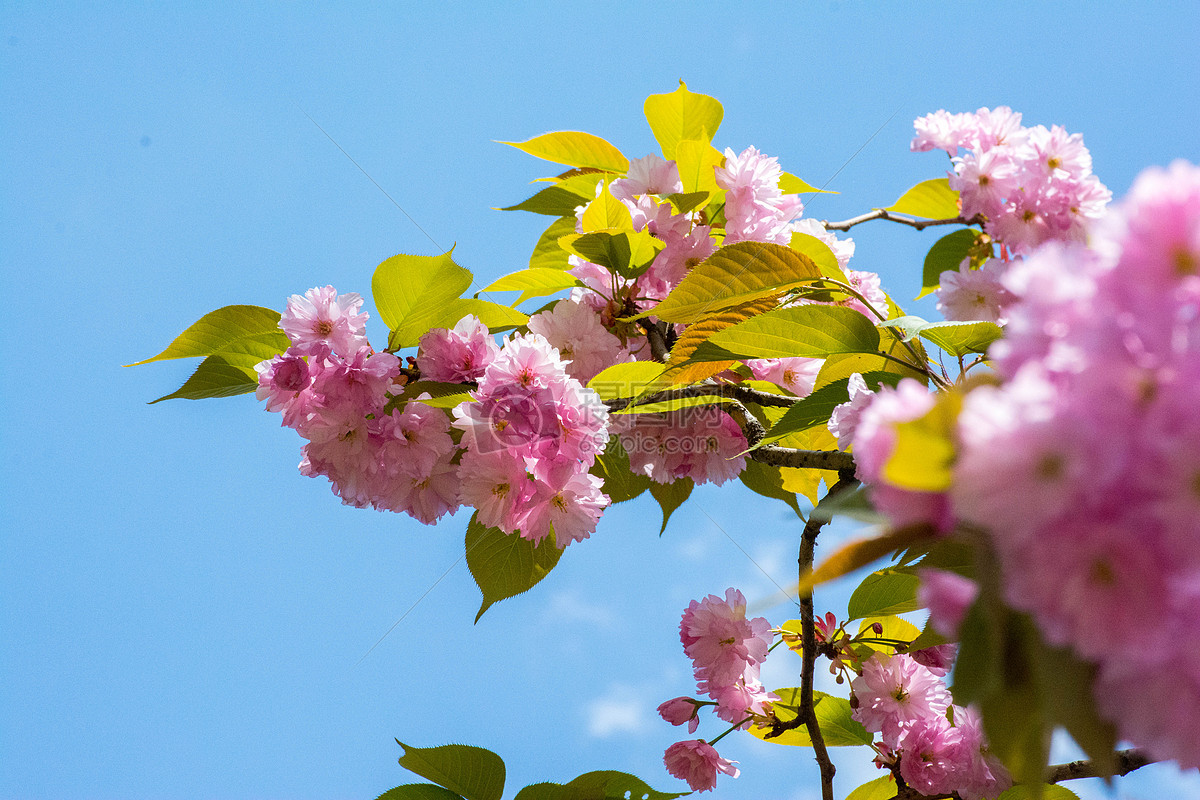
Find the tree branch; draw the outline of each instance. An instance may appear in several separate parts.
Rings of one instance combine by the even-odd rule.
[[[983,220],[981,214],[967,219],[961,215],[953,218],[928,220],[918,219],[893,213],[883,209],[875,210],[841,222],[821,221],[822,226],[828,231],[846,231],[859,224],[878,219],[894,222],[910,226],[918,230],[922,230],[927,227],[958,224],[965,225],[982,224]]]
[[[751,459],[765,464],[782,467],[811,468],[853,472],[855,468],[853,457],[848,453],[837,450],[805,450],[781,447],[774,445],[763,445],[747,454]]]
[[[740,384],[724,383],[710,383],[669,389],[642,398],[619,398],[605,402],[610,411],[618,411],[628,407],[705,396],[721,397],[741,402],[773,407],[790,407],[802,398],[763,392]]]
[[[642,320],[638,323],[646,335],[651,350],[651,354],[655,361],[663,363],[669,360],[669,349],[666,344],[665,331],[665,323],[658,321],[652,323],[647,320]]]
[[[815,714],[813,688],[817,647],[815,627],[813,596],[810,591],[800,598],[803,658],[800,705],[797,719],[803,719],[813,746],[814,754],[820,770],[822,786],[822,800],[833,800],[833,780],[836,770],[830,758]],[[818,520],[811,514],[802,534],[798,560],[799,574],[803,575],[810,571],[814,561],[817,536],[827,520]],[[830,489],[825,498],[833,497],[856,483],[853,471],[841,471],[837,482]]]
[[[1081,760],[1048,767],[1046,783],[1056,783],[1061,781],[1101,776],[1092,761]],[[1156,761],[1140,750],[1134,749],[1117,751],[1114,776],[1123,776],[1133,771]]]

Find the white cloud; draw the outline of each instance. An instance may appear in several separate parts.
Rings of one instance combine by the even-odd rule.
[[[601,604],[584,600],[577,591],[558,591],[551,596],[545,612],[547,622],[565,624],[569,626],[580,625],[604,628],[612,628],[617,620],[611,610]]]
[[[607,738],[620,734],[641,734],[647,731],[652,720],[648,710],[645,698],[631,687],[621,684],[615,684],[609,688],[607,693],[588,704],[586,711],[588,733],[595,738]]]

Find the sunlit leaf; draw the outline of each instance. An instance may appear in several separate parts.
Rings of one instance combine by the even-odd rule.
[[[405,751],[399,760],[401,766],[469,800],[501,800],[505,778],[505,766],[503,760],[496,754],[484,748],[455,744],[426,748],[418,748],[396,741]]]
[[[558,243],[559,238],[576,232],[576,220],[574,216],[567,216],[554,221],[540,237],[533,251],[529,263],[531,269],[545,268],[563,270],[567,270],[571,266],[568,261],[569,255]]]
[[[454,262],[451,257],[452,250],[437,256],[416,256],[400,254],[387,259],[378,266],[372,278],[372,291],[375,304],[383,321],[394,332],[388,346],[399,347],[415,344],[420,335],[444,322],[446,304],[455,300],[470,287],[472,279],[471,273]],[[439,326],[451,327],[453,322]]]
[[[662,373],[663,365],[655,362],[643,361],[637,361],[616,364],[605,369],[589,381],[588,387],[597,392],[601,399],[606,401],[621,398],[630,398],[639,396],[647,386],[652,385]]]
[[[847,796],[845,800],[894,800],[898,790],[896,782],[893,776],[888,773],[856,788]]]
[[[552,186],[544,188],[528,199],[516,205],[497,209],[507,211],[524,211],[558,217],[574,216],[576,208],[585,205],[594,199],[597,185],[602,182],[605,173],[588,172],[563,179]]]
[[[1040,784],[1028,785],[1022,784],[1011,787],[1000,795],[996,800],[1079,800],[1079,796],[1065,787],[1055,784]]]
[[[613,229],[633,231],[634,227],[629,209],[611,193],[609,186],[606,182],[600,193],[588,203],[580,219],[580,227],[583,233]]]
[[[805,181],[792,174],[786,172],[781,174],[778,185],[780,190],[783,194],[800,194],[823,193],[837,194],[837,192],[823,189],[819,189]]]
[[[776,309],[715,333],[692,354],[694,360],[719,360],[731,353],[740,358],[776,358],[798,356],[821,358],[840,353],[875,353],[879,347],[879,333],[865,316],[850,308],[815,304]]]
[[[811,259],[821,273],[826,276],[845,283],[849,282],[837,260],[836,256],[827,244],[813,236],[799,232],[793,232],[788,246],[792,250]]]
[[[235,345],[253,346],[266,353],[264,359],[288,349],[289,340],[279,327],[280,313],[266,308],[247,305],[232,305],[207,313],[176,337],[166,349],[157,355],[126,366],[134,366],[163,360],[214,355],[225,351]]]
[[[893,615],[883,615],[861,618],[858,634],[873,639],[888,640],[888,643],[880,641],[865,642],[866,646],[872,649],[890,654],[902,649],[903,645],[889,643],[894,642],[908,643],[917,639],[921,632],[916,626],[900,617]],[[868,630],[877,624],[882,631]]]
[[[483,289],[484,292],[521,291],[521,296],[512,304],[515,306],[534,297],[550,295],[563,290],[583,285],[584,284],[567,271],[551,268],[530,268],[501,277]]]
[[[566,251],[605,268],[628,279],[633,279],[643,274],[666,243],[655,237],[646,229],[639,231],[611,229],[578,234],[569,234],[559,238],[559,245]]]
[[[628,159],[614,146],[602,138],[588,133],[575,131],[559,131],[536,136],[524,142],[503,142],[538,158],[557,163],[577,167],[589,167],[616,173],[625,173],[629,166]]]
[[[930,323],[920,330],[920,337],[932,343],[956,357],[962,357],[970,353],[985,354],[989,346],[1003,335],[1003,329],[998,325],[990,321],[947,321]]]
[[[950,189],[947,178],[938,178],[924,181],[914,186],[907,191],[894,203],[884,210],[910,216],[934,219],[947,219],[957,217],[960,212],[958,205],[958,192]]]
[[[883,468],[883,479],[888,483],[906,490],[928,492],[941,492],[949,490],[952,480],[952,468],[956,453],[957,419],[962,403],[962,394],[954,393],[940,393],[933,408],[918,419],[894,424],[895,445]]]
[[[689,140],[679,142],[676,157],[681,183],[685,193],[703,193],[713,197],[721,195],[724,191],[716,182],[715,169],[723,164],[725,156],[706,141],[694,141]]]
[[[668,160],[676,158],[676,147],[681,140],[698,140],[706,143],[711,141],[723,120],[723,109],[719,101],[711,96],[690,92],[681,80],[680,85],[673,93],[650,95],[644,103],[644,112],[651,129],[662,150],[663,157]]]
[[[852,711],[849,700],[814,690],[814,712],[826,746],[846,746],[871,745],[872,737],[861,724],[851,718]],[[771,743],[795,746],[812,746],[806,726],[800,726],[784,732],[777,737],[769,737],[772,728],[752,725],[749,732],[758,738]],[[772,690],[780,697],[780,701],[772,704],[775,714],[782,721],[787,722],[797,718],[802,690],[798,688],[783,688]]]
[[[666,321],[690,323],[707,314],[784,290],[821,277],[820,270],[812,259],[781,245],[755,242],[739,242],[722,248],[690,271],[662,302],[652,309],[638,316],[655,316]]]

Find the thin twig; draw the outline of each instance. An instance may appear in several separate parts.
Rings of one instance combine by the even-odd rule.
[[[669,350],[666,344],[665,333],[665,323],[658,321],[652,323],[643,319],[640,324],[647,337],[651,350],[651,354],[655,361],[663,363],[669,360]]]
[[[618,411],[631,406],[648,404],[706,396],[722,397],[744,403],[751,403],[762,406],[781,407],[790,407],[802,398],[765,392],[737,384],[728,384],[708,383],[665,390],[645,397],[616,399],[605,402],[610,411]]]
[[[959,224],[964,225],[982,224],[983,218],[979,215],[969,218],[960,215],[953,218],[927,220],[914,218],[896,214],[883,209],[876,209],[870,212],[839,222],[821,221],[822,226],[828,231],[846,231],[855,226],[876,219],[890,221],[910,226],[918,230],[922,230],[928,227]]]
[[[1046,783],[1057,783],[1061,781],[1093,777],[1099,777],[1101,774],[1090,760],[1081,760],[1048,767]],[[1114,771],[1114,776],[1123,776],[1139,768],[1156,762],[1150,756],[1137,749],[1121,750],[1115,754],[1116,760]]]
[[[800,705],[797,717],[804,720],[821,774],[822,790],[822,800],[833,800],[833,780],[836,770],[830,758],[815,714],[813,688],[817,648],[813,596],[811,590],[800,598],[803,658]],[[802,534],[798,560],[799,574],[803,575],[810,571],[814,562],[816,541],[819,533],[825,522],[810,516]],[[839,479],[825,496],[828,500],[857,483],[852,471],[844,471],[839,474]]]

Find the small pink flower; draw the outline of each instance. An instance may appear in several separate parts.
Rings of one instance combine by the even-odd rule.
[[[692,601],[682,617],[680,625],[680,637],[686,654],[693,659],[697,678],[715,685],[729,685],[742,678],[747,666],[760,664],[765,660],[771,639],[770,624],[765,618],[746,619],[746,600],[740,591],[729,587],[723,599],[715,595],[709,595],[699,601]]]
[[[675,777],[685,780],[693,791],[709,791],[715,787],[717,773],[721,772],[735,778],[739,776],[740,772],[731,761],[721,758],[715,749],[703,739],[677,742],[667,749],[664,756],[664,762],[669,773]]]
[[[423,378],[435,381],[459,383],[478,380],[499,353],[499,349],[486,326],[475,315],[464,316],[452,329],[435,328],[420,337],[416,362]]]
[[[356,293],[347,293],[339,296],[332,286],[311,289],[302,296],[292,294],[278,324],[291,341],[296,353],[306,355],[315,352],[324,346],[341,356],[348,357],[367,344],[365,329],[366,313],[358,313],[364,299]]]
[[[698,711],[699,707],[698,702],[686,697],[678,697],[661,704],[657,710],[660,716],[671,725],[678,726],[687,723],[689,735],[697,730],[699,724]]]
[[[896,748],[902,735],[915,721],[944,713],[952,701],[947,687],[925,667],[904,654],[891,657],[876,652],[869,661],[863,662],[863,674],[852,681],[851,686],[857,705],[851,716],[871,732],[880,732],[886,745]]]
[[[969,608],[973,604],[978,593],[978,585],[973,581],[952,572],[928,568],[917,571],[921,582],[917,592],[918,603],[930,609],[930,624],[935,631],[948,638],[957,638],[960,625]]]

